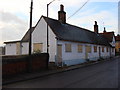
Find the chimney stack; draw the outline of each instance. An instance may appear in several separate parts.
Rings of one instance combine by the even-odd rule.
[[[95,21],[94,30],[94,32],[98,34],[98,28],[97,21]]]
[[[61,3],[60,7],[60,11],[58,11],[58,19],[61,23],[65,24],[66,22],[66,12],[64,11],[64,7]]]
[[[104,34],[106,32],[106,28],[104,26],[104,32],[103,30]]]

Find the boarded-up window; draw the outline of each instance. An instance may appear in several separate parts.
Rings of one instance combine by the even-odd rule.
[[[78,45],[78,52],[81,53],[82,53],[82,45]]]
[[[104,52],[104,47],[102,47],[102,52]]]
[[[91,53],[91,46],[86,46],[86,51],[89,53]]]
[[[43,44],[41,43],[34,43],[33,46],[33,52],[35,53],[39,53],[43,51]]]
[[[20,55],[20,42],[16,43],[16,54],[19,55]]]
[[[109,50],[107,46],[106,49],[107,53]]]
[[[71,44],[65,44],[65,51],[67,52],[71,52],[72,51],[71,48]]]
[[[97,52],[97,46],[94,46],[94,52]]]

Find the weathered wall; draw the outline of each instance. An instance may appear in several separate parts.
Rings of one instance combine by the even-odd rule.
[[[6,44],[5,49],[5,55],[16,55],[16,43],[8,43],[10,44]]]
[[[42,48],[43,52],[41,53],[46,53],[47,51],[47,24],[44,19],[45,18],[41,18],[41,20],[40,20],[32,34],[32,53],[33,51],[33,43],[42,43],[43,45],[43,50]],[[50,57],[49,62],[55,62],[56,48],[56,41],[55,37],[56,37],[54,33],[52,31],[50,27],[48,28],[49,30],[48,29],[49,33],[49,36],[48,34],[49,38],[49,51]]]
[[[91,53],[88,53],[87,55],[89,60],[95,60],[99,59],[99,46],[100,48],[101,53],[100,51],[101,55],[101,57],[104,58],[110,57],[110,49],[107,53],[106,48],[104,45],[105,49],[104,47],[104,52],[102,52],[102,46],[100,45],[89,44],[81,43],[71,42],[65,41],[61,41],[59,40],[57,44],[61,44],[62,46],[62,57],[63,63],[67,64],[68,65],[72,65],[81,63],[86,62],[85,58],[86,59],[85,53],[86,54],[85,46],[88,45],[86,46],[91,46]],[[72,52],[65,52],[65,44],[71,44],[72,50]],[[83,48],[82,53],[78,53],[77,49],[78,51],[77,47],[78,43],[79,45],[83,45],[82,50]],[[94,46],[97,46],[97,52],[94,52]],[[114,53],[116,52],[111,52],[111,53],[114,57]]]
[[[5,49],[5,55],[17,55],[17,48],[16,43],[8,43],[10,44],[6,44]],[[23,42],[21,43],[19,49],[20,47],[20,54],[19,52],[20,55],[23,54],[21,55],[28,54],[29,44],[28,42]]]
[[[29,56],[6,56],[8,57],[4,56],[2,58],[2,74],[3,78],[8,77],[15,76],[15,75],[28,72],[30,67],[29,64],[29,60],[31,60],[32,64],[31,69],[32,67],[32,72],[37,71],[39,71],[43,69],[47,69],[48,65],[48,63],[49,55],[45,53],[40,53],[42,54],[36,54]]]
[[[28,54],[29,48],[29,43],[27,42],[22,42],[21,46],[22,45],[21,49],[22,47],[22,55],[27,54]]]

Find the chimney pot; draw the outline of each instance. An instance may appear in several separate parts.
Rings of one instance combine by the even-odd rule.
[[[95,25],[97,25],[97,21],[95,21]]]
[[[64,7],[61,3],[60,7],[60,11],[64,11]]]

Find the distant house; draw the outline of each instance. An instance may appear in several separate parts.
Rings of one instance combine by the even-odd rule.
[[[2,46],[0,48],[0,55],[5,55],[5,48],[6,47]]]
[[[6,44],[5,48],[6,46],[5,50],[5,52],[6,50],[5,55],[23,55],[28,54],[29,42],[28,44],[29,40],[29,34],[30,30],[28,30],[22,39],[18,41],[14,41],[4,42]],[[34,28],[33,26],[32,29],[32,33],[34,29]]]
[[[107,32],[104,26],[104,30],[103,33],[99,33],[102,35],[106,38],[107,38],[110,44],[114,47],[115,47],[115,43],[116,43],[115,39],[115,35],[114,32]]]
[[[116,43],[115,50],[116,48],[116,53],[120,53],[120,35],[119,34],[115,37],[116,41]]]
[[[100,58],[100,57],[105,58],[107,58],[115,55],[115,50],[110,44],[108,40],[102,35],[98,33],[98,26],[96,20],[95,23],[94,28],[94,32],[90,31],[90,30],[79,27],[66,23],[66,13],[64,10],[64,6],[62,5],[60,6],[60,10],[58,13],[58,20],[50,18],[44,17],[46,16],[41,16],[41,17],[35,26],[35,27],[32,28],[32,53],[37,52],[46,53],[47,51],[47,25],[48,23],[49,35],[49,53],[50,57],[49,62],[53,62],[57,65],[72,65],[79,64],[85,62],[87,61],[85,60],[96,60]],[[28,49],[29,33],[29,29],[28,31],[22,39],[22,40],[14,42],[5,42],[6,46],[6,55],[29,54],[28,53]]]

